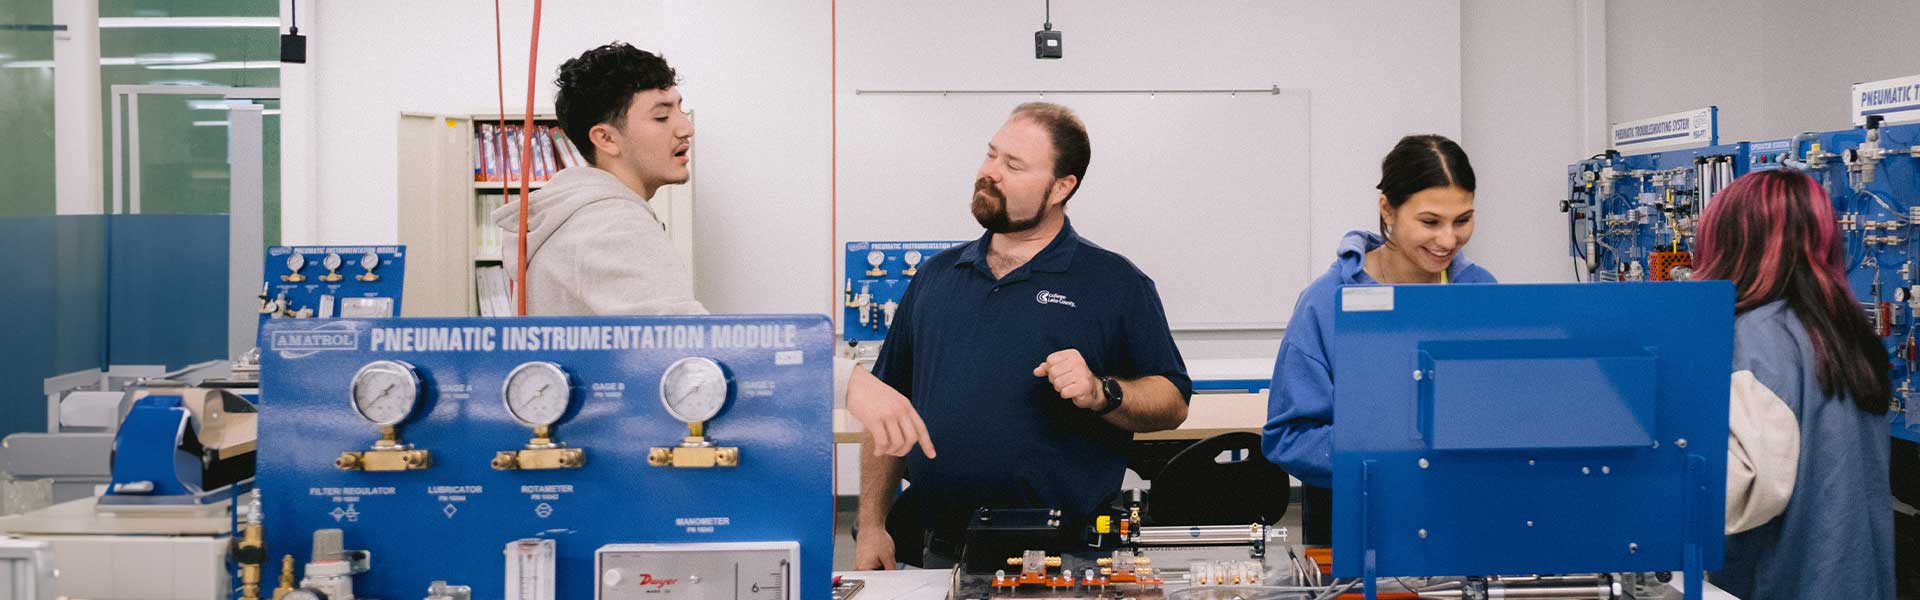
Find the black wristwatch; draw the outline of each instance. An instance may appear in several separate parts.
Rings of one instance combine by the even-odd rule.
[[[1118,380],[1111,377],[1101,377],[1100,381],[1106,400],[1106,404],[1094,413],[1103,416],[1116,410],[1121,406],[1123,399],[1123,391]]]

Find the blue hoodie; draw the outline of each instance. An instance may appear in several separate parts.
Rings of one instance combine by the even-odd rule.
[[[1300,294],[1278,353],[1269,398],[1268,419],[1263,429],[1262,446],[1265,457],[1308,485],[1326,488],[1332,487],[1331,466],[1333,406],[1333,376],[1326,336],[1332,332],[1336,294],[1341,286],[1379,283],[1362,269],[1366,253],[1385,242],[1377,233],[1356,230],[1348,232],[1342,241],[1335,263]],[[1457,254],[1447,269],[1450,283],[1497,283],[1492,274],[1468,260],[1464,254]]]

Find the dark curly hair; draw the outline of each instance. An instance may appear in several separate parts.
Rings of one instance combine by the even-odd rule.
[[[587,51],[561,65],[555,84],[558,88],[555,104],[557,116],[562,128],[589,163],[596,163],[595,148],[588,133],[596,124],[607,123],[620,128],[635,93],[651,90],[668,90],[678,83],[677,74],[660,55],[641,50],[623,42],[616,41]]]

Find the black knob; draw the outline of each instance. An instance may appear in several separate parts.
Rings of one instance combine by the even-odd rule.
[[[1865,118],[1865,128],[1869,130],[1879,129],[1884,118],[1884,115],[1870,115]]]

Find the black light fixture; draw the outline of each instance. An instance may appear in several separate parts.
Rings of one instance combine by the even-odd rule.
[[[1063,54],[1062,32],[1053,30],[1050,18],[1050,0],[1046,0],[1046,15],[1042,30],[1035,32],[1034,37],[1036,59],[1061,59]]]
[[[284,63],[306,64],[306,37],[298,33],[297,22],[297,0],[292,0],[290,9],[291,23],[288,33],[281,35],[281,45],[280,60]]]

